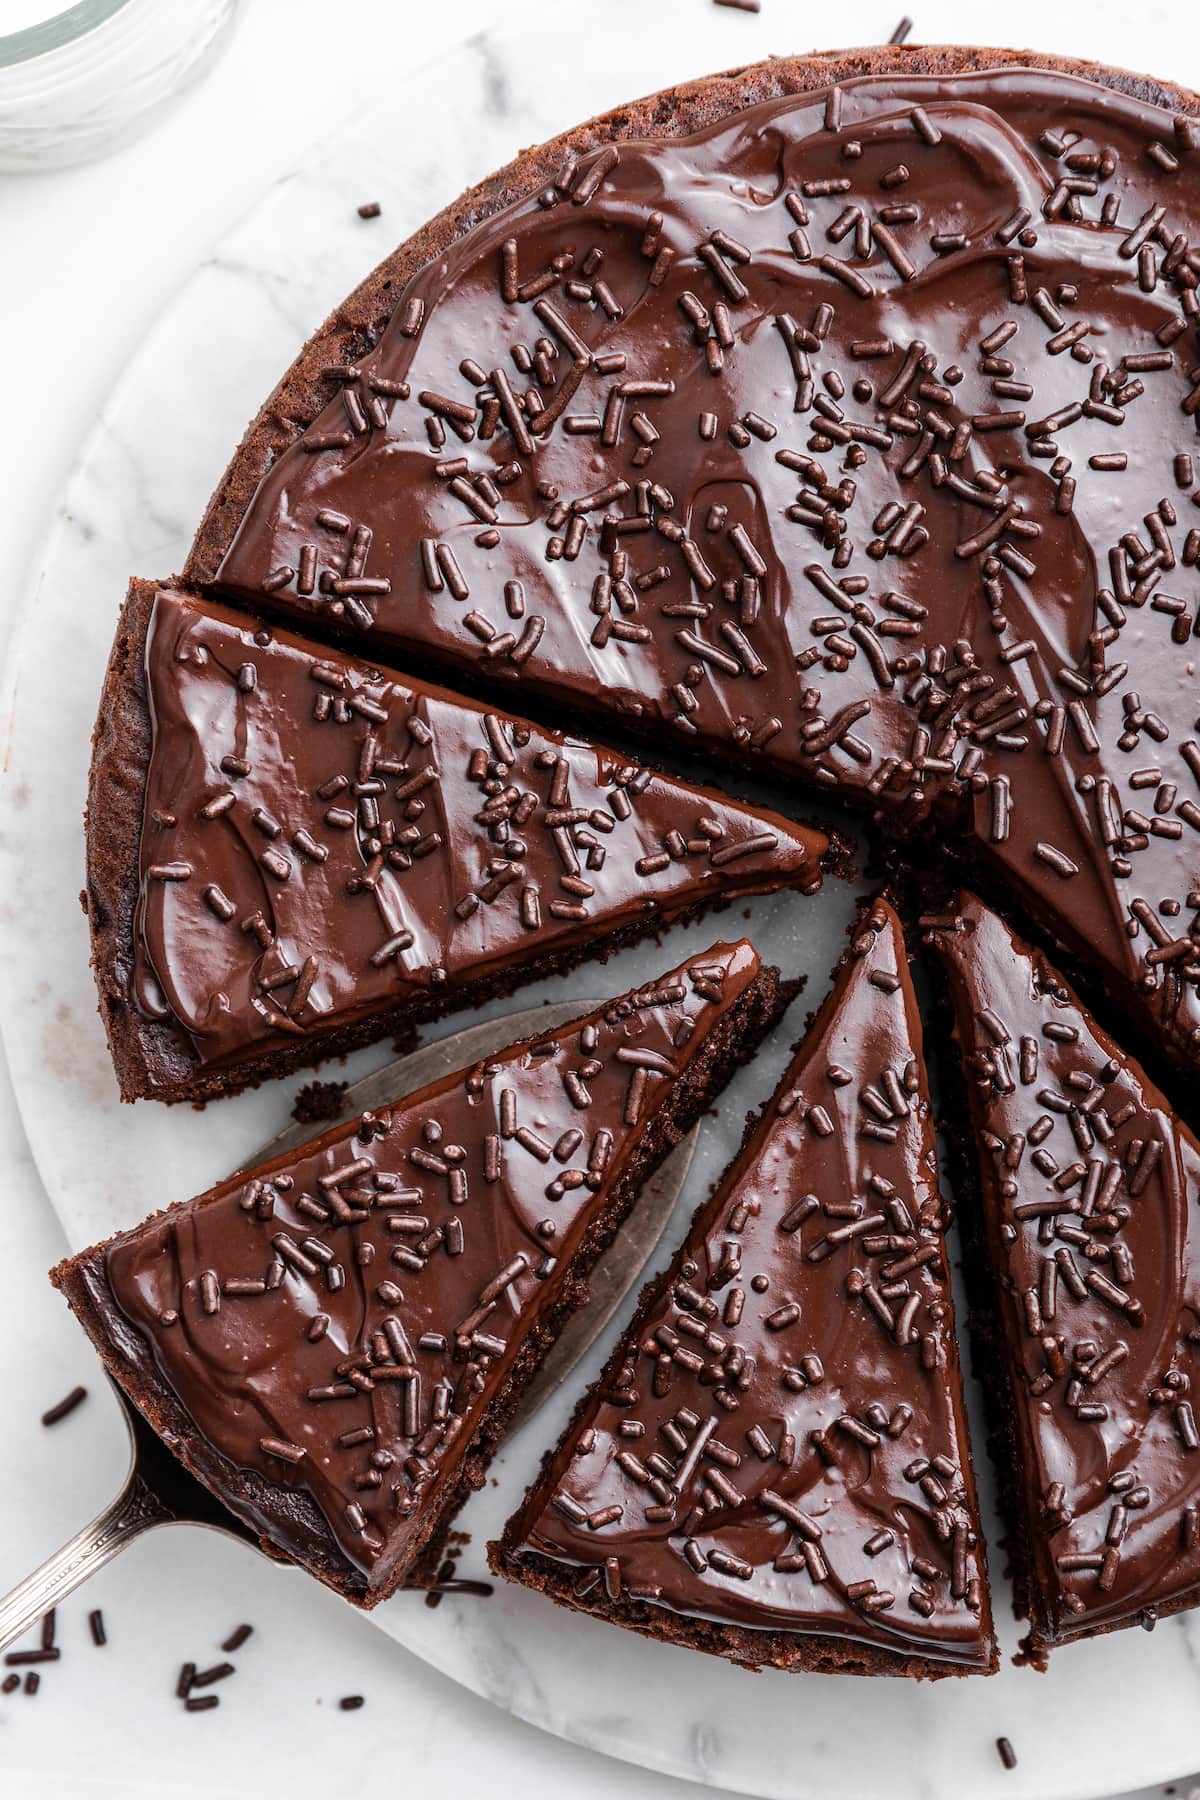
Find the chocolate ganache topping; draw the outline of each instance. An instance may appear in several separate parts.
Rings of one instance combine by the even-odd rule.
[[[760,1631],[821,1635],[939,1661],[988,1666],[992,1643],[982,1544],[966,1431],[930,1105],[921,1055],[921,1030],[898,919],[879,901],[862,922],[835,987],[774,1097],[554,1456],[545,1476],[505,1535],[501,1564],[509,1574],[558,1563],[574,1574],[564,1594],[582,1606],[629,1602]]]
[[[1114,987],[1179,1060],[1200,1064],[1200,697],[1196,676],[1200,534],[1199,123],[1066,74],[1004,68],[949,76],[888,74],[750,107],[687,139],[609,143],[564,167],[558,182],[479,223],[405,286],[382,340],[355,365],[328,369],[330,401],[264,477],[219,570],[220,584],[250,601],[330,624],[526,695],[677,734],[681,745],[743,758],[867,804],[910,831],[935,806],[967,822],[975,851]],[[1134,908],[1186,914],[1168,961]]]
[[[604,938],[630,923],[669,920],[706,901],[793,885],[814,891],[827,839],[769,813],[639,768],[621,754],[541,728],[273,630],[185,594],[162,590],[155,600],[144,656],[154,739],[146,781],[134,988],[142,1013],[178,1022],[203,1063],[229,1062],[411,997],[418,1007],[488,974]]]
[[[672,1114],[677,1098],[760,973],[758,955],[746,941],[721,944],[572,1025],[522,1043],[225,1184],[111,1241],[84,1275],[118,1345],[129,1345],[131,1324],[202,1442],[179,1433],[173,1446],[221,1498],[278,1548],[299,1553],[303,1515],[278,1504],[279,1489],[315,1506],[373,1604],[426,1535],[428,1505],[449,1483],[536,1322],[561,1301],[572,1259],[614,1204],[614,1191]],[[257,1472],[270,1486],[246,1484],[245,1471]]]
[[[1092,1020],[1054,969],[973,896],[966,895],[953,916],[925,921],[949,979],[979,1152],[985,1237],[1006,1348],[1016,1476],[1035,1647],[1118,1625],[1147,1621],[1200,1584],[1200,1434],[1194,1412],[1193,1382],[1200,1371],[1200,1145],[1143,1072]]]

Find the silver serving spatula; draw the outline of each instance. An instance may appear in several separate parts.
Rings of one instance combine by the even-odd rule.
[[[165,1525],[186,1524],[219,1530],[257,1548],[259,1540],[180,1464],[121,1391],[116,1389],[130,1439],[130,1466],[125,1482],[114,1500],[56,1553],[0,1600],[0,1652],[6,1648],[143,1532]],[[686,1179],[700,1127],[696,1126],[652,1175],[630,1217],[590,1276],[590,1302],[573,1314],[522,1397],[516,1420],[527,1418],[561,1385],[611,1318],[657,1246]],[[384,1066],[346,1089],[341,1121],[385,1105],[457,1068],[467,1067],[517,1039],[554,1028],[591,1010],[591,1003],[577,1000],[535,1007],[489,1020],[438,1040]],[[306,1141],[329,1125],[293,1124],[249,1158],[246,1167]]]

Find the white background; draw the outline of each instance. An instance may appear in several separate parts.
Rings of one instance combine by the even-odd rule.
[[[366,1626],[316,1585],[264,1570],[250,1554],[207,1534],[162,1532],[140,1542],[62,1612],[63,1662],[48,1669],[36,1698],[0,1699],[0,1795],[244,1796],[327,1791],[333,1800],[391,1790],[575,1800],[685,1800],[687,1785],[616,1764],[544,1736],[471,1697]],[[227,226],[364,100],[395,90],[398,106],[441,99],[412,78],[420,63],[495,17],[495,0],[244,0],[222,59],[149,135],[93,166],[35,177],[0,176],[0,654],[32,591],[26,576],[76,447],[149,320]],[[65,1248],[25,1146],[4,1071],[0,1067],[0,1447],[0,1591],[21,1576],[107,1499],[121,1478],[124,1448],[114,1402],[100,1387],[92,1354],[42,1275]],[[1187,0],[1134,7],[1125,0],[989,6],[906,0],[917,21],[913,40],[1003,42],[1144,68],[1200,88],[1200,12]],[[818,9],[799,0],[764,0],[761,16],[736,20],[734,58],[886,39],[902,9],[900,0]],[[218,1661],[217,1644],[245,1614],[258,1626],[215,1713],[184,1718],[171,1694],[180,1661]],[[39,1413],[79,1381],[91,1389],[87,1404],[53,1432],[40,1429]],[[585,54],[589,34],[604,30],[604,0],[578,0],[568,11]],[[388,248],[386,213],[364,229],[363,270]],[[100,1652],[87,1641],[86,1610],[102,1604],[112,1642]],[[340,1713],[337,1697],[358,1691],[368,1699],[361,1712]],[[636,44],[629,45],[629,95],[640,93]]]

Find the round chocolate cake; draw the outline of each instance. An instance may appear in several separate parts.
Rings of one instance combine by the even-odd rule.
[[[1189,1068],[1200,1046],[1200,961],[1173,920],[1199,917],[1194,573],[1200,549],[1194,159],[1197,101],[1181,91],[1109,70],[1000,51],[891,49],[780,61],[651,97],[526,154],[450,208],[387,260],[316,335],[251,428],[200,530],[187,573],[253,606],[436,664],[456,681],[638,732],[868,806],[902,834],[946,832],[996,892],[1019,895],[1041,928],[1088,960],[1149,1041]]]
[[[133,588],[108,676],[89,799],[89,905],[101,997],[125,1096],[206,1097],[488,997],[743,893],[816,889],[841,852],[824,834],[647,767],[630,744],[711,774],[751,771],[778,782],[792,814],[815,795],[846,804],[897,862],[951,996],[966,1087],[955,1130],[979,1222],[974,1237],[993,1432],[1033,1650],[1192,1606],[1200,1594],[1200,1439],[1189,1393],[1200,1345],[1200,1236],[1191,1202],[1200,1147],[1168,1097],[1200,1089],[1200,98],[1166,84],[1090,64],[1003,50],[893,47],[777,60],[652,95],[522,154],[396,249],[317,332],[254,421],[211,503],[180,584]],[[995,1667],[983,1548],[966,1437],[921,1041],[901,919],[878,901],[798,1058],[505,1534],[495,1566],[567,1603],[750,1664],[933,1674]],[[337,1365],[339,1401],[419,1375],[380,1340]],[[459,1347],[500,1358],[507,1347],[471,1313]],[[429,1430],[408,1387],[401,1439]],[[281,1261],[234,1295],[280,1290]],[[1069,958],[1097,1020],[1045,952]],[[300,1403],[282,1459],[305,1457]],[[985,895],[947,896],[946,864]],[[319,1222],[358,1229],[324,1197]],[[418,1448],[395,1481],[427,1479]]]

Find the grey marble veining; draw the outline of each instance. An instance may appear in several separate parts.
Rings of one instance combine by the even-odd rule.
[[[90,985],[86,928],[76,898],[82,879],[81,815],[91,723],[116,611],[128,574],[162,575],[181,565],[195,521],[248,417],[328,309],[394,240],[519,148],[621,99],[746,57],[742,18],[692,0],[605,0],[604,28],[582,57],[557,5],[540,5],[536,57],[525,13],[378,101],[265,198],[202,265],[156,322],[83,446],[54,524],[3,704],[8,757],[0,795],[0,981],[6,1049],[41,1175],[74,1244],[88,1242],[216,1179],[286,1121],[295,1080],[208,1111],[119,1106]],[[1074,1800],[1178,1773],[1197,1762],[1200,1631],[1193,1617],[1083,1645],[1058,1657],[1046,1678],[1005,1665],[998,1678],[930,1684],[748,1674],[559,1610],[523,1589],[506,1587],[485,1604],[450,1598],[435,1610],[403,1595],[373,1616],[381,1628],[454,1679],[552,1732],[641,1765],[765,1796],[888,1795],[890,1800],[950,1800],[995,1794],[1018,1800]],[[742,1115],[773,1083],[806,1008],[820,999],[851,910],[844,889],[814,905],[786,895],[752,903],[751,928],[764,952],[811,982],[788,1030],[732,1086],[719,1118],[707,1125],[680,1212],[690,1212],[738,1140]],[[478,1572],[485,1540],[499,1528],[571,1403],[568,1390],[512,1439],[463,1520],[473,1537],[464,1572]],[[571,978],[581,999],[625,986],[743,923],[740,909]],[[1003,1732],[1019,1747],[1019,1769],[1005,1774],[993,1746]],[[1004,1582],[996,1581],[1006,1653],[1016,1647]],[[364,226],[354,209],[361,200],[380,199],[383,218]],[[349,1073],[364,1071],[382,1052],[356,1056]]]

